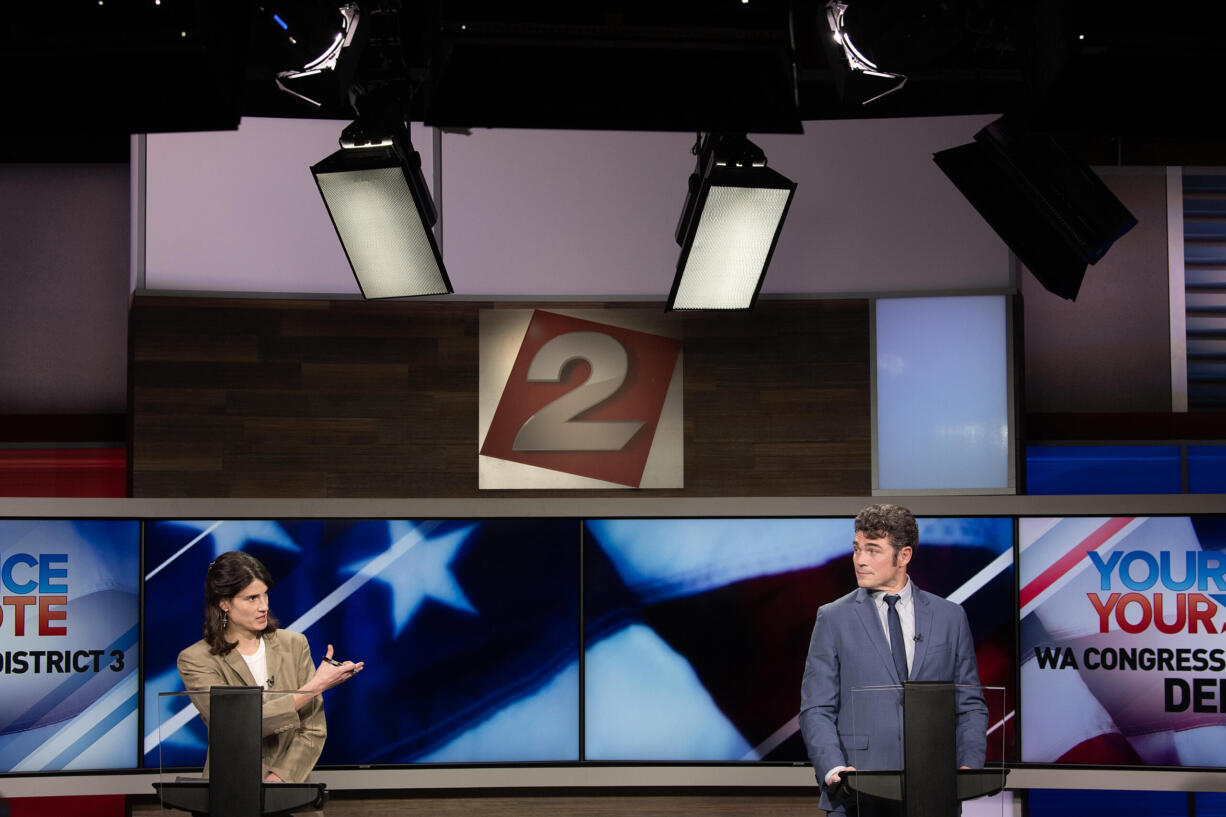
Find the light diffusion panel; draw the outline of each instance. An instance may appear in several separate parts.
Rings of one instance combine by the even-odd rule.
[[[1003,295],[880,299],[875,303],[874,488],[880,492],[938,491],[980,493],[1012,493],[1013,487],[1011,461],[1014,444],[1010,408],[1011,363],[1008,348],[1008,301]]]

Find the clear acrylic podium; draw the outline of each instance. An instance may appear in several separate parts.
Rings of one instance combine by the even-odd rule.
[[[933,682],[907,682],[901,685],[854,688],[851,698],[851,733],[840,736],[854,771],[841,773],[842,785],[832,794],[846,802],[854,802],[859,815],[896,815],[900,817],[957,817],[961,801],[996,794],[1005,788],[1007,772],[1000,760],[1005,757],[1003,719],[1004,705],[1004,688]],[[986,756],[997,760],[983,768],[960,769],[957,727],[959,713],[982,708]]]
[[[295,694],[291,691],[269,691],[259,687],[236,687],[218,686],[211,689],[159,694],[159,737],[167,736],[198,711],[208,712],[209,777],[168,779],[164,771],[158,783],[154,783],[164,808],[176,809],[210,817],[258,817],[297,810],[321,807],[325,798],[325,783],[270,783],[262,781],[262,712],[265,699]],[[176,699],[189,696],[194,706],[175,706]],[[180,711],[167,717],[172,707]]]

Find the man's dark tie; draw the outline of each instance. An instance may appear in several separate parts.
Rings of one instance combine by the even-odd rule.
[[[887,617],[889,635],[892,655],[895,667],[899,677],[903,681],[908,680],[908,675],[905,644],[902,630],[900,617],[895,607],[901,596],[892,594],[883,596],[888,606]]]

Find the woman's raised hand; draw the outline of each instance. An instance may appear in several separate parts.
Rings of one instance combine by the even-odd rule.
[[[321,692],[334,687],[353,677],[364,668],[364,662],[345,661],[343,662],[333,659],[333,646],[329,643],[325,655],[317,669],[310,685],[315,690]]]

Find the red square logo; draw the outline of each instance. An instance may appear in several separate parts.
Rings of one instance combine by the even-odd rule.
[[[675,372],[679,371],[680,341],[670,337],[542,310],[533,310],[479,452],[484,456],[631,487],[640,487],[657,435],[657,430]],[[543,487],[535,484],[486,485],[483,472],[483,487]]]

